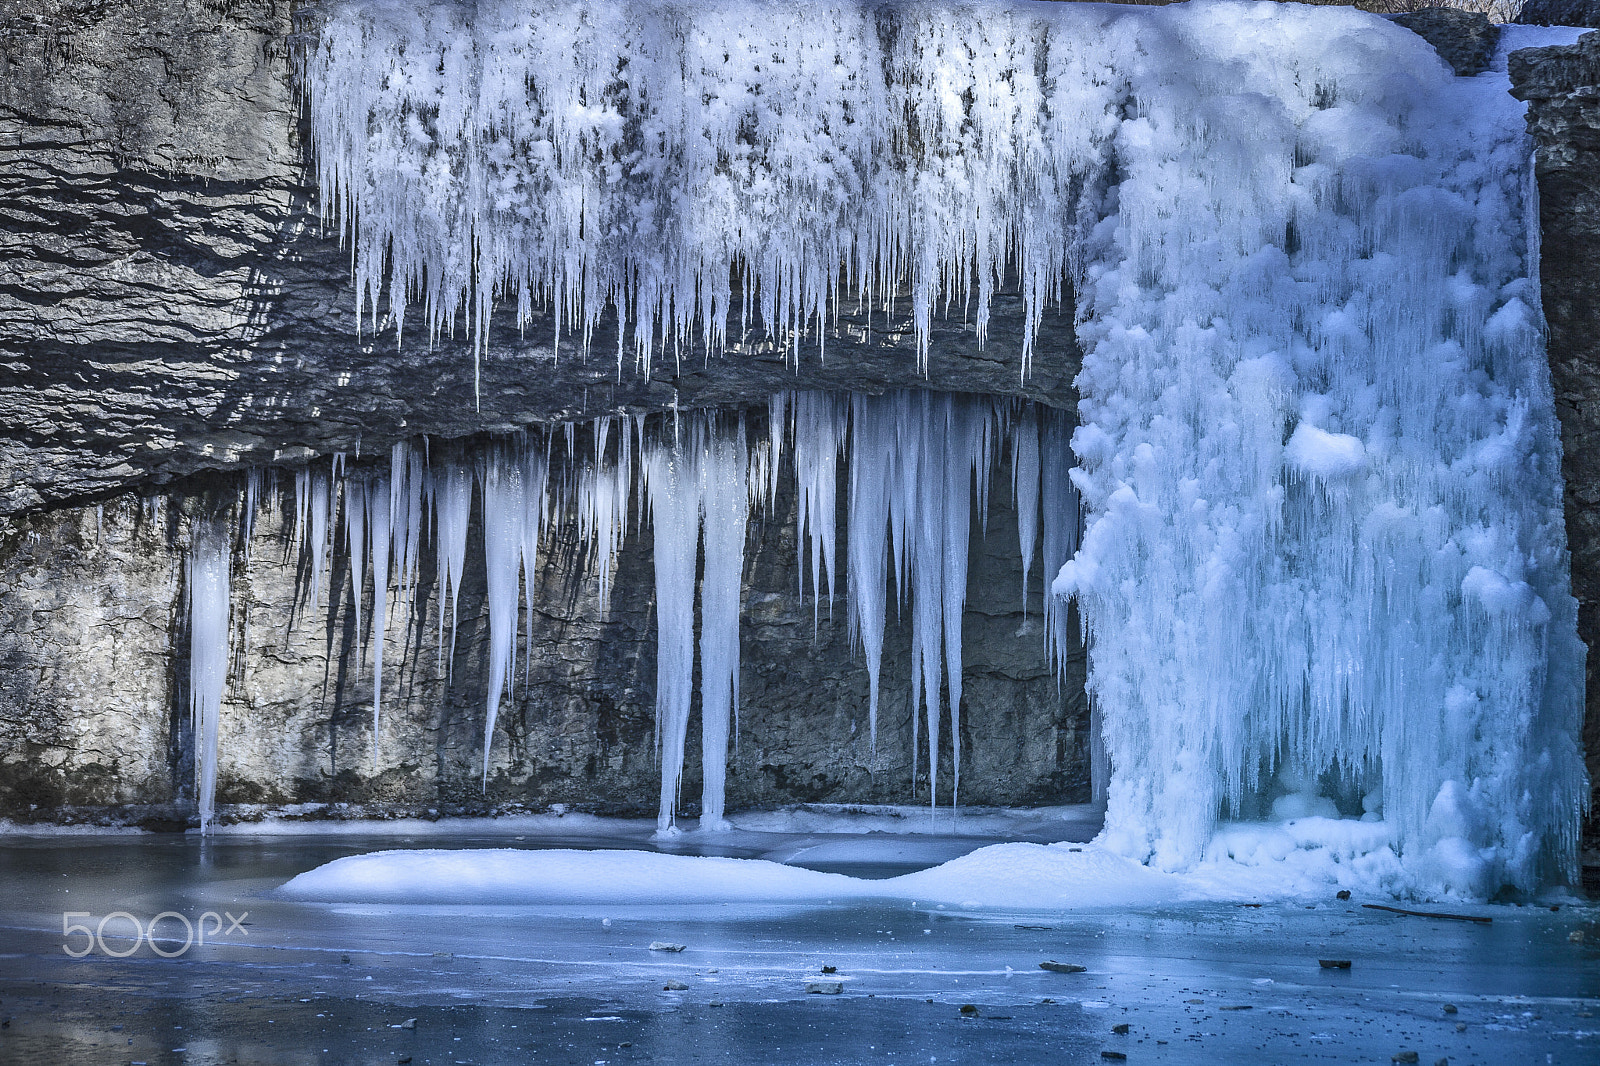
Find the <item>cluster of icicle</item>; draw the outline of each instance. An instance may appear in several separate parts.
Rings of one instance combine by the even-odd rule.
[[[1106,48],[1064,47],[1047,13],[1022,8],[712,0],[708,3],[415,0],[401,4],[351,0],[326,4],[301,62],[324,209],[352,242],[358,300],[378,328],[381,296],[398,333],[409,301],[418,301],[430,337],[452,328],[463,311],[481,349],[492,306],[507,301],[524,328],[539,307],[555,309],[555,326],[588,341],[607,306],[619,308],[618,363],[629,330],[636,360],[647,366],[659,342],[722,349],[731,311],[793,351],[841,295],[873,305],[907,297],[924,356],[931,315],[942,300],[970,310],[981,342],[996,285],[1013,275],[1026,299],[1025,360],[1040,314],[1056,297],[1080,225],[1094,222],[1084,195],[1102,158],[1095,145],[1114,123],[1080,86],[1115,77]]]
[[[649,523],[653,544],[657,630],[656,737],[661,766],[660,829],[673,830],[693,698],[697,585],[703,775],[700,827],[721,828],[724,822],[727,753],[738,715],[741,605],[747,528],[752,512],[771,512],[782,474],[795,477],[802,594],[807,570],[817,611],[847,583],[849,624],[865,654],[870,686],[870,733],[876,744],[880,665],[889,606],[909,610],[913,623],[913,747],[926,731],[930,798],[936,797],[940,719],[950,717],[958,786],[960,769],[961,619],[966,597],[969,529],[975,505],[984,516],[998,447],[1010,448],[1026,603],[1030,563],[1041,550],[1045,582],[1074,550],[1079,504],[1067,474],[1069,416],[1051,409],[943,394],[899,392],[877,397],[798,392],[773,396],[765,419],[697,412],[652,417],[610,416],[592,421],[581,446],[574,425],[495,441],[474,455],[397,443],[386,467],[346,469],[342,457],[298,472],[293,485],[293,539],[303,591],[302,617],[318,608],[331,551],[344,552],[351,585],[328,594],[347,598],[355,611],[356,648],[371,648],[373,761],[378,766],[389,606],[421,613],[418,570],[431,552],[437,569],[438,652],[453,664],[457,607],[474,512],[481,524],[489,632],[482,774],[487,787],[497,716],[515,680],[519,636],[526,656],[541,639],[533,610],[540,546],[563,516],[573,517],[596,572],[601,616],[608,612],[615,563],[629,529]],[[205,821],[215,780],[217,709],[226,668],[228,538],[211,523],[198,528],[191,560],[193,675]],[[1060,603],[1047,598],[1046,643],[1054,663],[1062,664],[1069,635]],[[245,499],[244,544],[260,493],[253,478]],[[847,548],[841,565],[837,545],[842,516]]]
[[[1154,8],[1066,4],[533,2],[343,2],[329,5],[302,63],[325,202],[351,237],[359,298],[400,320],[407,298],[421,299],[430,332],[450,327],[463,306],[480,337],[495,299],[511,301],[524,325],[540,303],[587,340],[607,304],[617,305],[641,360],[663,339],[720,348],[731,309],[791,345],[842,297],[881,303],[907,293],[922,343],[939,302],[972,303],[981,336],[996,282],[1015,274],[1029,326],[1070,273],[1084,354],[1076,477],[1090,516],[1085,545],[1054,587],[1077,599],[1091,645],[1090,685],[1112,766],[1106,840],[1129,855],[1172,869],[1199,861],[1220,818],[1285,789],[1337,798],[1387,822],[1417,883],[1474,896],[1572,873],[1585,783],[1578,746],[1582,674],[1562,523],[1559,449],[1541,337],[1528,140],[1502,73],[1456,79],[1420,37],[1358,10],[1218,1]]]

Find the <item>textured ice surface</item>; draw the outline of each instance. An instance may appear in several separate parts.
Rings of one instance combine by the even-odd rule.
[[[954,299],[983,337],[991,295],[1008,265],[1016,270],[1028,304],[1026,350],[1045,302],[1056,296],[1078,229],[1092,223],[1099,142],[1117,126],[1108,110],[1120,80],[1110,66],[1117,43],[1131,40],[1114,16],[1093,8],[1064,13],[1039,5],[966,6],[724,2],[690,5],[669,3],[355,2],[330,4],[303,65],[324,202],[354,242],[359,299],[376,320],[383,288],[417,302],[429,334],[453,328],[461,311],[479,337],[494,302],[505,299],[526,324],[536,303],[556,306],[560,325],[586,341],[608,302],[625,309],[636,358],[646,363],[661,340],[721,345],[730,310],[752,313],[775,338],[795,347],[840,290],[878,301],[909,298],[923,346],[934,308]],[[401,323],[406,300],[388,306]],[[733,288],[735,266],[748,282]]]
[[[1571,871],[1583,778],[1577,746],[1582,668],[1562,525],[1560,459],[1530,255],[1534,207],[1522,113],[1501,75],[1454,79],[1416,37],[1348,11],[1216,4],[1171,9],[1123,71],[1140,106],[1116,139],[1120,183],[1087,251],[1076,480],[1089,513],[1083,547],[1055,584],[1076,598],[1091,642],[1090,686],[1112,762],[1106,842],[1169,870],[1194,866],[1221,816],[1256,818],[1277,793],[1310,791],[1337,800],[1344,813],[1379,812],[1425,891],[1477,896]]]

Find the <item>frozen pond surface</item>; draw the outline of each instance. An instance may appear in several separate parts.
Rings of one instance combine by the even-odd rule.
[[[872,902],[775,906],[359,906],[287,902],[270,894],[291,877],[342,856],[402,847],[654,847],[647,824],[571,819],[481,830],[226,834],[202,844],[195,836],[0,835],[0,1053],[0,1062],[125,1063],[331,1062],[338,1063],[916,1062],[1105,1062],[1101,1052],[1122,1052],[1130,1062],[1388,1062],[1397,1052],[1416,1051],[1422,1063],[1592,1063],[1600,1057],[1600,910],[1576,900],[1550,907],[1428,907],[1494,919],[1488,924],[1401,916],[1330,898],[1251,906],[1215,903],[1049,915]],[[887,876],[934,864],[995,841],[997,836],[744,832],[702,840],[692,833],[661,846],[666,850],[788,860],[857,876]],[[183,951],[184,925],[165,917],[153,945],[132,941],[133,925],[165,912],[220,915],[205,944]],[[1035,839],[1080,839],[1093,828],[1069,818],[1059,824],[1004,827]],[[92,928],[116,911],[84,958],[70,958],[94,937],[63,933],[63,913]],[[1082,974],[1040,971],[1045,960],[1086,966]],[[815,980],[839,980],[841,995],[807,993]],[[652,941],[687,945],[681,953],[649,949]],[[1350,969],[1323,969],[1318,959],[1350,960]]]

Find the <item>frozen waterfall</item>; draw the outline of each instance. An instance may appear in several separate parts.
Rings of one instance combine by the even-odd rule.
[[[703,745],[716,762],[739,697],[733,545],[750,502],[770,498],[792,418],[804,557],[819,622],[844,564],[847,608],[875,687],[890,582],[911,612],[928,751],[937,752],[941,700],[958,713],[967,521],[999,449],[1010,446],[1023,535],[1044,560],[1046,640],[1060,648],[1074,598],[1089,645],[1098,752],[1108,763],[1106,842],[1143,862],[1179,869],[1228,844],[1221,822],[1301,812],[1383,823],[1394,860],[1429,891],[1477,895],[1571,875],[1584,785],[1578,746],[1582,676],[1562,521],[1559,446],[1542,346],[1529,144],[1502,74],[1456,79],[1414,34],[1354,10],[1203,1],[1164,9],[1065,4],[809,4],[335,0],[320,9],[301,62],[325,210],[351,242],[360,309],[399,325],[414,301],[430,337],[465,323],[483,348],[492,308],[587,344],[608,304],[622,317],[618,360],[727,349],[730,317],[800,357],[827,337],[840,301],[909,305],[923,354],[932,314],[962,314],[982,340],[996,289],[1015,284],[1025,297],[1024,356],[1047,303],[1070,297],[1084,351],[1078,421],[926,395],[785,398],[769,440],[752,442],[723,422],[595,428],[596,453],[548,491],[583,514],[604,597],[641,468],[656,544],[663,827],[671,825],[692,693],[695,582],[700,581]],[[469,468],[431,463],[419,490],[401,467],[343,482],[346,535],[358,599],[369,561],[376,587],[370,637],[381,649],[391,568],[410,565],[430,501],[443,588],[457,596],[475,482],[482,486],[491,587],[490,743],[499,690],[513,680],[519,572],[526,596],[544,508],[527,441]],[[314,604],[334,471],[301,479]],[[840,560],[834,536],[841,503],[852,531]],[[715,818],[723,803],[709,771],[702,807]]]

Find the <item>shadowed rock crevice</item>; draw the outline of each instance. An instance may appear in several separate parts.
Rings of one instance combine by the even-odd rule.
[[[1541,282],[1553,389],[1562,429],[1568,543],[1572,559],[1573,591],[1579,601],[1579,635],[1588,646],[1584,743],[1593,796],[1587,835],[1600,835],[1600,33],[1588,33],[1571,46],[1522,50],[1511,54],[1509,66],[1515,96],[1529,102],[1528,125],[1535,144],[1542,233]]]

